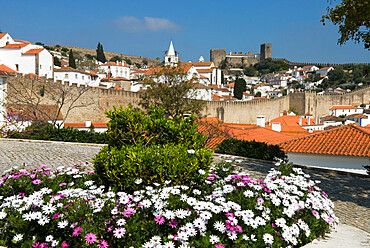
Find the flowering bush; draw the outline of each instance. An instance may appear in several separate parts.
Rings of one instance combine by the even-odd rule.
[[[52,171],[43,165],[40,169],[13,171],[0,180],[0,245],[11,247],[129,247],[212,247],[216,248],[231,247],[299,247],[323,235],[336,225],[338,221],[333,212],[333,205],[324,192],[299,169],[293,169],[294,173],[285,176],[273,169],[264,180],[256,180],[249,177],[245,173],[235,171],[229,166],[223,164],[213,167],[199,189],[191,189],[186,185],[169,187],[156,184],[147,186],[144,190],[136,191],[132,195],[124,192],[116,192],[98,185],[93,180],[95,174],[80,172],[81,165],[63,170],[59,169]],[[205,170],[198,170],[198,174],[205,175]]]

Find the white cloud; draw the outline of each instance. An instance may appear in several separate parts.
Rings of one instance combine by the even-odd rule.
[[[163,18],[145,17],[142,19],[136,18],[138,17],[128,16],[122,16],[124,17],[119,17],[115,22],[117,26],[121,29],[126,32],[133,32],[152,31],[154,32],[163,30],[178,31],[182,29],[182,27],[175,23],[170,21],[170,20]]]

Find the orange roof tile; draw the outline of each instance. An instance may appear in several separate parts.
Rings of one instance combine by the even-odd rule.
[[[335,105],[331,107],[330,110],[339,109],[357,109],[353,106],[347,105]]]
[[[10,68],[3,64],[1,64],[0,67],[0,71],[2,71],[14,73],[18,73],[18,72]]]
[[[207,148],[214,149],[224,140],[230,138],[231,138],[231,136],[219,129],[219,124],[215,123],[205,122],[202,121],[198,123],[198,132],[201,133],[207,137],[207,140],[205,141],[205,145]]]
[[[40,53],[43,49],[44,51],[44,48],[40,48],[38,49],[31,49],[24,53],[23,54],[25,55],[32,54],[36,54]]]
[[[19,42],[30,44],[34,44],[31,42],[17,39],[13,39],[14,41]]]
[[[211,69],[195,69],[200,73],[211,73],[213,70],[213,68],[209,68]]]
[[[23,43],[19,44],[9,44],[1,48],[20,48],[24,47],[28,45],[27,43]]]
[[[129,67],[129,65],[125,63],[119,62],[118,64],[115,62],[108,62],[101,65],[102,66],[118,66]]]
[[[64,127],[80,128],[86,127],[86,123],[64,123]],[[92,126],[97,127],[107,127],[107,123],[91,123]]]
[[[179,72],[187,73],[192,67],[193,66],[181,66],[179,67],[156,67],[148,68],[150,69],[145,72],[145,75],[151,75],[160,74],[174,70],[179,70]]]
[[[211,66],[212,64],[212,62],[184,62],[180,65],[189,66],[193,66],[197,67],[202,66]]]
[[[370,157],[370,131],[352,124],[335,128],[318,133],[299,138],[289,141],[280,143],[279,145],[285,152],[320,154],[334,155],[347,156],[357,156]]]
[[[218,123],[220,123],[224,122],[220,119],[216,117],[206,117],[199,120],[201,122]]]
[[[4,37],[7,33],[0,33],[0,39]]]
[[[272,123],[280,123],[282,127],[285,126],[300,126],[299,124],[299,120],[301,117],[302,121],[302,126],[304,126],[308,125],[308,120],[309,119],[298,116],[294,116],[284,115],[269,121]],[[313,118],[311,118],[310,123],[310,125],[316,125],[316,124]]]

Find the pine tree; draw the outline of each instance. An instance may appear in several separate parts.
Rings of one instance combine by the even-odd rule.
[[[69,55],[69,66],[76,69],[76,64],[75,59],[73,55],[73,51],[71,48]]]
[[[97,54],[97,60],[103,63],[105,63],[107,61],[105,56],[104,53],[102,44],[99,42],[96,50]]]
[[[234,90],[234,97],[238,99],[242,99],[243,97],[243,92],[247,91],[246,90],[246,83],[244,79],[240,78],[239,78],[235,81]]]

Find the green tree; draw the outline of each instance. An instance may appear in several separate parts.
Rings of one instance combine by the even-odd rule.
[[[259,90],[257,93],[256,91],[255,97],[261,97],[262,94]]]
[[[188,114],[193,114],[199,117],[206,102],[197,99],[197,83],[196,79],[188,80],[188,74],[180,67],[176,68],[164,68],[157,71],[152,75],[145,78],[144,82],[148,87],[146,91],[140,95],[140,104],[146,111],[150,112],[152,106],[164,109],[165,116],[170,118],[181,117],[181,118]]]
[[[107,62],[106,57],[105,58],[103,47],[101,43],[99,42],[96,50],[97,54],[97,60],[103,63]]]
[[[131,65],[132,63],[132,62],[129,58],[125,57],[125,59],[124,59],[127,64]]]
[[[257,74],[257,70],[253,67],[249,66],[250,67],[245,67],[243,71],[246,76],[255,76]]]
[[[112,57],[109,61],[114,62],[118,61],[122,61],[122,58],[116,55],[117,56]]]
[[[143,65],[147,66],[148,65],[148,61],[145,59],[143,60],[142,61]]]
[[[240,78],[239,78],[235,81],[234,90],[234,97],[238,99],[242,99],[243,97],[243,92],[247,91],[246,90],[246,83],[244,79]]]
[[[221,84],[225,84],[225,80],[223,71],[221,71]]]
[[[73,54],[73,50],[71,48],[69,55],[69,66],[76,69],[76,64],[75,59]]]
[[[58,57],[55,57],[53,58],[54,62],[54,66],[58,66],[61,67],[61,62]]]
[[[323,15],[321,21],[325,26],[325,20],[329,20],[335,25],[339,25],[339,29],[340,37],[338,40],[338,44],[342,45],[351,39],[355,41],[356,43],[363,42],[365,49],[370,49],[370,35],[369,31],[370,27],[370,0],[343,0],[340,4],[330,8],[329,6],[327,9],[327,14]]]

